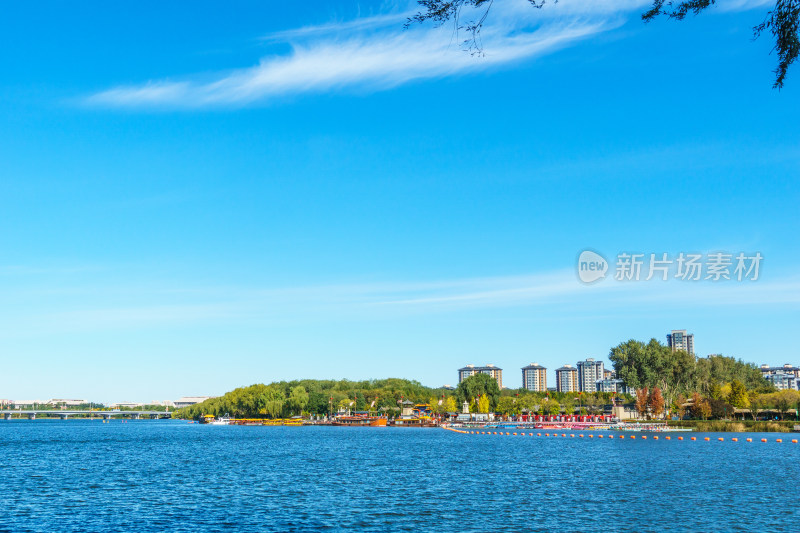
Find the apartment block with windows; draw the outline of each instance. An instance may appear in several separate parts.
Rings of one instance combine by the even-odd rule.
[[[556,390],[559,392],[579,392],[578,381],[578,369],[570,365],[564,365],[556,370]]]
[[[597,361],[592,358],[588,358],[584,361],[579,361],[577,364],[577,372],[579,391],[593,393],[591,392],[596,392],[596,381],[604,379],[604,365],[602,361]]]
[[[683,350],[690,354],[694,355],[694,334],[687,334],[687,330],[672,330],[671,334],[667,334],[667,342],[669,347],[674,351]]]
[[[778,366],[772,367],[768,365],[761,365],[760,370],[763,376],[767,377],[774,374],[789,374],[794,376],[800,379],[800,367],[794,366],[788,363],[787,363],[782,366]]]
[[[503,388],[502,377],[502,369],[492,364],[488,364],[484,366],[479,367],[470,364],[458,370],[459,383],[460,383],[469,377],[473,375],[481,373],[488,374],[498,382],[498,386],[502,389]]]
[[[529,365],[522,368],[522,387],[528,390],[538,392],[546,392],[547,390],[546,368],[536,363],[532,363]]]

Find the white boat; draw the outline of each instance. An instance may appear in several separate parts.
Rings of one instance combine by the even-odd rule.
[[[226,412],[226,415],[215,419],[212,415],[205,415],[201,421],[203,424],[214,425],[230,425],[232,420]]]

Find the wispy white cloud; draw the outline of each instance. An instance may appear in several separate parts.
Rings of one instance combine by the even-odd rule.
[[[582,285],[571,268],[557,271],[530,275],[424,281],[326,285],[277,288],[249,287],[173,287],[166,288],[90,286],[47,296],[36,290],[2,291],[13,313],[1,315],[0,337],[48,333],[185,327],[232,324],[263,327],[267,326],[402,319],[406,317],[449,314],[507,308],[529,315],[545,317],[555,313],[600,313],[606,316],[635,317],[646,311],[693,308],[723,310],[736,306],[743,309],[761,306],[797,309],[800,304],[800,278],[778,278],[769,280],[710,282],[657,281],[621,282],[608,279],[593,285]],[[34,310],[15,305],[37,297],[40,304]]]
[[[436,28],[431,25],[413,25],[407,30],[402,30],[403,22],[411,12],[383,15],[339,23],[300,28],[267,35],[266,40],[286,40],[292,47],[287,55],[273,55],[262,58],[257,65],[220,74],[210,81],[186,80],[163,80],[113,88],[89,96],[85,101],[93,105],[119,107],[147,107],[192,108],[208,106],[241,105],[286,95],[356,87],[360,89],[381,90],[419,79],[442,77],[483,70],[548,53],[595,34],[618,26],[624,19],[609,12],[610,3],[600,2],[609,9],[599,9],[591,2],[579,2],[586,10],[553,9],[545,18],[536,18],[542,10],[532,9],[527,2],[521,1],[522,9],[513,2],[493,9],[492,22],[482,33],[485,55],[478,57],[462,51],[459,41],[466,36],[450,35],[451,27]]]
[[[283,96],[350,88],[361,90],[383,90],[415,80],[445,77],[484,70],[547,54],[591,36],[618,27],[633,16],[637,16],[651,0],[568,0],[548,4],[542,9],[534,9],[527,0],[512,0],[494,4],[481,38],[485,55],[474,56],[461,49],[461,40],[468,36],[454,32],[452,23],[438,29],[431,24],[414,25],[403,31],[404,21],[416,11],[416,3],[406,4],[406,10],[274,32],[261,38],[266,42],[286,42],[290,44],[290,53],[262,57],[257,65],[220,73],[208,80],[156,80],[136,85],[115,87],[89,96],[84,101],[90,105],[129,108],[196,108],[214,106],[240,106],[259,101],[267,101]],[[762,7],[768,0],[727,0],[716,4],[720,11],[743,10]],[[462,24],[480,15],[480,10],[475,13],[462,13]]]

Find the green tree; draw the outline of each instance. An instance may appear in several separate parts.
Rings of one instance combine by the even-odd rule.
[[[460,404],[465,400],[471,403],[476,398],[486,396],[489,403],[489,409],[492,409],[496,404],[500,396],[500,390],[497,381],[487,374],[480,373],[469,377],[461,382],[455,391],[455,395]],[[488,410],[480,412],[490,412]]]
[[[420,23],[431,21],[438,26],[448,21],[454,21],[456,29],[465,32],[467,38],[463,42],[464,47],[474,53],[482,54],[480,34],[494,0],[417,0],[422,10],[407,20],[406,27],[413,23]],[[778,64],[775,70],[774,88],[782,88],[789,68],[800,53],[800,0],[774,0],[774,6],[767,12],[764,21],[752,28],[754,36],[758,37],[765,33],[770,33],[774,43],[772,48],[777,52]],[[716,4],[716,0],[652,0],[652,5],[642,16],[642,20],[646,23],[663,16],[673,20],[683,21],[687,14],[698,14]],[[546,0],[528,0],[532,7],[541,8],[546,4]]]
[[[292,388],[286,403],[290,410],[295,414],[300,414],[308,404],[309,400],[309,394],[303,386],[296,386]]]
[[[779,394],[775,401],[775,406],[779,411],[781,416],[781,420],[785,420],[785,414],[788,412],[790,404],[786,395]]]
[[[744,408],[748,407],[749,402],[746,387],[741,381],[735,379],[731,383],[731,391],[728,397],[728,403],[737,408]]]
[[[564,409],[566,415],[571,416],[575,414],[575,403],[573,397],[567,397],[561,402]]]
[[[718,381],[712,381],[709,385],[708,394],[711,399],[718,400],[722,398],[723,394],[722,389]]]
[[[456,399],[452,396],[447,396],[444,402],[444,412],[460,412],[460,409],[456,403]]]
[[[757,420],[759,412],[763,405],[763,403],[758,393],[752,390],[748,395],[749,404],[748,409],[750,413],[753,420]]]
[[[513,398],[509,397],[501,397],[498,401],[496,407],[496,412],[503,414],[513,414],[515,409],[515,403]]]

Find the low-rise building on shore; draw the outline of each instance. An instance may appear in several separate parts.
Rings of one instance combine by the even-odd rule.
[[[200,396],[196,397],[183,397],[173,402],[175,408],[178,409],[196,404],[215,397],[209,396]]]

